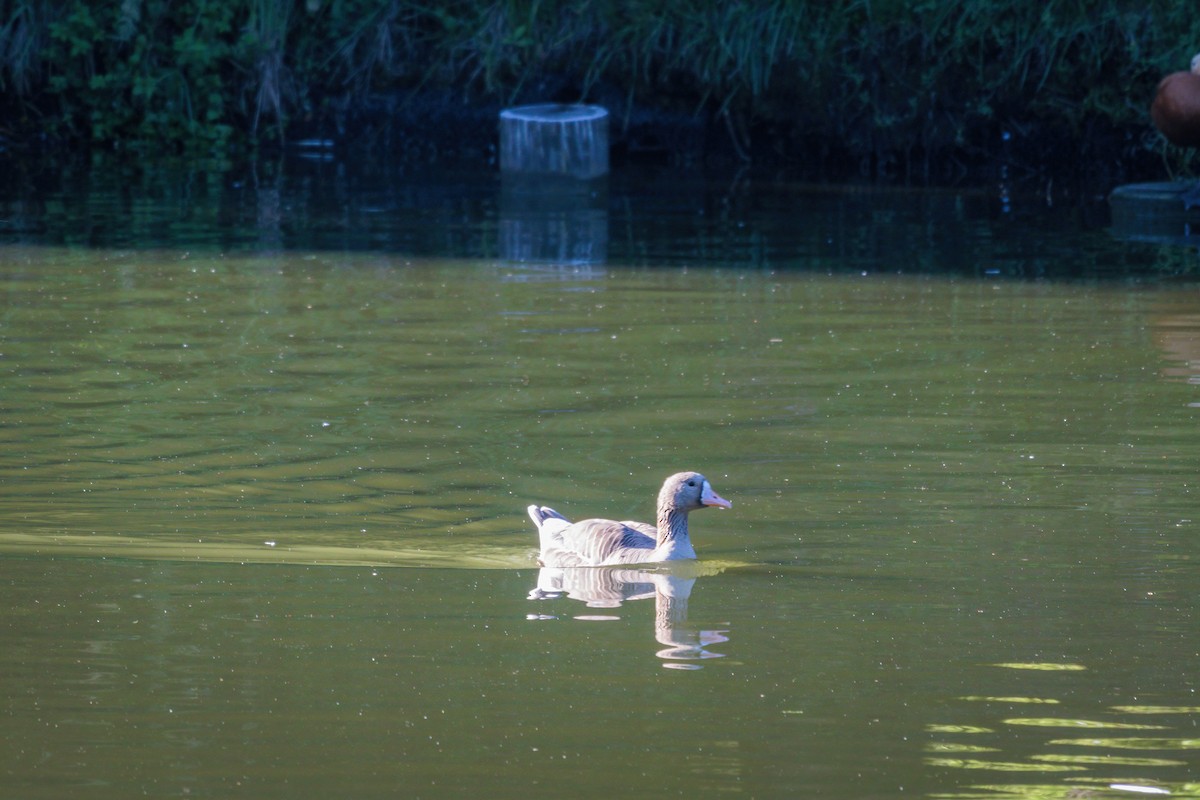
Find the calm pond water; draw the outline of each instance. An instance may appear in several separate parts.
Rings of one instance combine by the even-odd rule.
[[[1005,200],[995,192],[865,191],[629,173],[573,197],[543,200],[493,180],[351,174],[335,163],[270,176],[90,178],[0,198],[0,675],[0,793],[7,797],[822,797],[1200,797],[1200,292],[1193,249],[1117,238],[1081,207]],[[680,469],[700,469],[734,508],[692,516],[699,565],[671,571],[539,572],[525,505],[545,501],[572,517],[649,518],[661,478]]]

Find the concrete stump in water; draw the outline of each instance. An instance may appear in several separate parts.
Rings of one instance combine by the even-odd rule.
[[[599,106],[544,104],[505,109],[500,116],[500,163],[502,174],[500,213],[500,242],[502,257],[515,261],[554,264],[571,267],[605,262],[608,233],[606,176],[608,171],[608,112]]]
[[[584,105],[542,104],[505,109],[500,115],[500,168],[505,173],[555,175],[587,180],[607,174],[609,161],[608,114],[603,107]]]
[[[1197,202],[1200,185],[1194,182],[1169,182],[1130,184],[1117,187],[1109,196],[1113,234],[1124,239],[1195,244],[1200,233],[1200,207],[1187,207],[1188,202]]]

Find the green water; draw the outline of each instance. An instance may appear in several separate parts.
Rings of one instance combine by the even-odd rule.
[[[1177,264],[1183,256],[1063,223],[1040,230],[968,213],[951,197],[820,197],[821,215],[797,217],[795,196],[775,191],[698,218],[660,202],[632,214],[613,201],[606,263],[560,267],[513,263],[493,253],[498,212],[484,201],[458,229],[476,255],[443,257],[382,246],[335,247],[298,227],[254,244],[127,246],[118,229],[83,247],[49,220],[44,242],[12,235],[0,252],[0,675],[0,792],[11,797],[717,797],[1059,797],[1200,796],[1197,579],[1200,562],[1200,292],[1192,282],[1003,279],[1022,270],[1094,275],[1138,259]],[[680,469],[700,469],[734,508],[696,512],[691,527],[703,567],[688,575],[539,576],[525,505],[545,501],[572,517],[649,518],[661,478]],[[441,211],[406,225],[452,228]]]

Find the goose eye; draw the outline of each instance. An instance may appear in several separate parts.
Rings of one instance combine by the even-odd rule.
[[[687,484],[690,488],[695,486],[695,481],[693,480],[689,480]]]

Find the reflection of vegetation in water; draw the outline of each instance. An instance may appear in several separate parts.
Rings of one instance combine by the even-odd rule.
[[[1010,717],[997,720],[990,726],[939,723],[927,726],[926,732],[936,737],[925,744],[926,766],[954,771],[1010,773],[1062,774],[1062,784],[974,784],[960,792],[938,793],[945,798],[994,796],[1040,798],[1056,798],[1080,796],[1126,796],[1125,792],[1195,797],[1195,785],[1170,780],[1189,763],[1176,757],[1182,751],[1200,749],[1200,740],[1186,737],[1096,736],[1042,740],[1014,739],[1012,735],[1024,729],[1063,728],[1100,732],[1134,730],[1170,730],[1174,726],[1100,718],[1062,717]],[[1198,709],[1187,707],[1114,706],[1109,709],[1113,714],[1192,714]],[[1080,672],[1082,665],[1034,662],[999,664],[994,666],[1044,672]],[[1034,701],[1046,705],[1059,705],[1038,698],[969,696],[959,699],[1007,706]],[[1129,751],[1146,751],[1152,755],[1129,755]],[[1037,748],[1054,752],[1020,752]]]
[[[1168,759],[1125,757],[1110,755],[1093,756],[1085,755],[1073,755],[1057,754],[1055,755],[1036,755],[1031,757],[1035,760],[1040,761],[1108,766],[1185,766],[1187,762]]]
[[[1018,669],[1042,671],[1081,671],[1087,669],[1083,665],[1064,663],[1051,663],[1039,662],[1021,663],[1011,662],[1009,663],[1001,663],[993,665],[1001,668]]]
[[[245,133],[275,136],[283,122],[344,121],[350,108],[365,107],[369,97],[419,88],[451,88],[503,102],[537,94],[539,99],[602,98],[612,106],[632,104],[686,112],[707,108],[721,123],[737,151],[746,153],[755,137],[794,157],[820,145],[823,153],[872,162],[880,172],[895,164],[924,167],[948,153],[994,155],[1027,139],[1051,137],[1080,144],[1073,157],[1099,146],[1136,152],[1149,146],[1134,134],[1147,132],[1145,103],[1162,73],[1187,67],[1198,25],[1187,4],[1065,3],[948,3],[682,2],[560,2],[424,3],[405,0],[225,0],[24,3],[7,4],[0,25],[0,82],[19,106],[6,116],[49,133],[108,144],[155,141],[202,149],[222,146]]]
[[[1005,724],[1038,727],[1059,727],[1091,729],[1157,730],[1162,729],[1165,726],[1113,722],[1109,721],[1085,719],[1036,718],[1011,718],[1003,720]]]
[[[971,701],[996,702],[1027,704],[1057,704],[1061,701],[1051,698],[1042,698],[1011,696],[1000,697],[994,696],[965,696],[959,699]]]
[[[1183,714],[1200,713],[1200,706],[1173,706],[1131,705],[1129,706],[1117,706],[1112,709],[1121,713],[1144,714]]]
[[[1164,738],[1122,737],[1115,738],[1058,739],[1052,740],[1047,744],[1060,744],[1089,747],[1104,747],[1118,749],[1147,750],[1200,750],[1200,738]]]
[[[973,769],[1003,772],[1069,772],[1082,771],[1084,767],[1065,765],[1043,764],[1033,764],[1025,762],[1007,762],[999,761],[955,758],[931,758],[925,763],[937,767],[948,767],[960,769]]]

